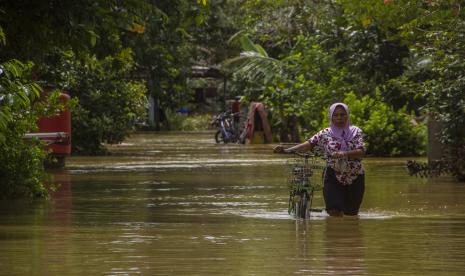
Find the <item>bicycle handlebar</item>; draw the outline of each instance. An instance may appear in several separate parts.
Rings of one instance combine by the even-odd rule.
[[[222,113],[226,116],[232,116],[241,115],[244,113],[240,111],[238,112],[233,113],[229,111],[228,111],[224,113]]]
[[[244,113],[242,112],[231,113],[230,111],[228,111],[218,114],[215,116],[214,117],[215,120],[220,120],[233,117],[242,115]]]
[[[327,160],[327,157],[323,155],[318,154],[313,152],[305,152],[293,150],[289,151],[283,151],[280,153],[290,154],[294,154],[300,157],[307,159],[311,157],[317,157],[321,158],[325,160]]]
[[[313,157],[318,156],[313,153],[299,151],[291,150],[293,151],[286,152],[284,153],[294,154],[298,156],[307,158],[309,157]]]

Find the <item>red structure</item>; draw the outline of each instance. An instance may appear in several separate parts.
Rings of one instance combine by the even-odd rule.
[[[26,139],[37,138],[43,141],[47,144],[46,149],[50,150],[52,156],[56,158],[57,162],[52,164],[47,165],[51,167],[63,167],[65,164],[65,157],[71,154],[71,111],[67,108],[54,116],[40,118],[37,123],[38,129],[38,133],[28,133],[25,137]],[[62,103],[66,106],[70,99],[70,96],[61,92],[59,97]]]
[[[71,152],[71,114],[68,108],[56,115],[57,116],[40,118],[37,124],[39,129],[39,133],[65,133],[67,137],[56,137],[61,139],[61,141],[57,141],[48,145],[48,148],[51,149],[52,153],[56,155],[69,155]],[[66,104],[70,101],[70,96],[64,93],[60,93],[59,97],[62,103]]]
[[[252,102],[250,105],[246,125],[241,135],[245,137],[245,143],[272,143],[272,134],[270,125],[267,118],[267,112],[263,104],[258,102]]]

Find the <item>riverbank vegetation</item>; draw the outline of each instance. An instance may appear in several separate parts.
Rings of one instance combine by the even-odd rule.
[[[36,129],[36,122],[39,117],[52,114],[63,108],[58,101],[58,94],[53,92],[45,96],[40,86],[30,80],[32,63],[23,63],[17,60],[11,60],[0,64],[0,187],[0,198],[11,198],[27,196],[46,196],[47,192],[43,184],[47,177],[43,165],[46,155],[43,149],[43,144],[39,141],[34,139],[28,140],[23,139],[26,133]]]
[[[457,162],[465,162],[465,121],[464,36],[465,16],[461,1],[408,0],[393,0],[271,1],[267,0],[241,1],[234,0],[160,1],[136,0],[119,2],[99,1],[56,1],[40,0],[31,2],[17,1],[3,1],[0,5],[0,73],[1,88],[0,139],[4,158],[21,155],[18,160],[28,160],[29,166],[18,161],[16,166],[28,171],[20,174],[33,188],[43,181],[40,146],[33,141],[24,142],[20,137],[33,129],[37,117],[24,115],[53,109],[52,103],[42,102],[40,109],[32,104],[40,95],[43,84],[52,84],[59,90],[67,91],[74,100],[72,121],[74,154],[100,154],[106,152],[103,143],[119,143],[148,118],[147,107],[149,97],[155,110],[155,130],[170,126],[184,129],[201,127],[178,124],[177,108],[192,105],[193,91],[189,84],[193,66],[214,66],[228,79],[226,91],[220,86],[217,92],[229,98],[242,94],[244,101],[263,101],[268,108],[276,140],[284,142],[298,141],[324,126],[327,106],[336,101],[346,101],[352,108],[352,121],[365,130],[370,155],[416,155],[425,153],[427,119],[433,119],[443,125],[440,137],[448,156]],[[6,180],[2,180],[2,190],[9,190],[3,183],[18,183],[11,174],[1,174]],[[166,117],[167,124],[158,124],[160,117]],[[40,195],[40,188],[29,190]],[[220,96],[220,107],[226,99]],[[14,109],[10,98],[16,98]],[[10,81],[17,86],[5,86]]]

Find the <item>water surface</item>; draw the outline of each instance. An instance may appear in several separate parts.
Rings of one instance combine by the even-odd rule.
[[[465,185],[446,176],[427,180],[408,176],[404,168],[405,158],[365,159],[367,187],[359,218],[331,218],[324,213],[314,213],[309,221],[294,220],[287,213],[287,156],[271,154],[272,145],[215,145],[212,133],[149,133],[134,135],[123,144],[110,147],[112,155],[101,157],[71,157],[65,170],[54,173],[54,182],[61,185],[49,201],[0,201],[0,275],[7,275],[231,275],[465,275]],[[317,192],[314,207],[323,207],[322,194]]]

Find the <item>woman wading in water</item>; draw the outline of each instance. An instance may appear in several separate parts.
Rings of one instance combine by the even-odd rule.
[[[312,151],[321,152],[326,160],[327,164],[324,174],[324,181],[323,194],[327,213],[332,216],[341,216],[346,215],[353,216],[358,215],[359,209],[363,198],[365,187],[365,173],[360,159],[364,156],[365,149],[362,132],[360,128],[350,125],[348,105],[342,103],[334,103],[329,109],[330,127],[324,129],[318,132],[305,142],[289,148],[285,148],[279,145],[274,148],[274,152],[279,153],[289,153],[295,151]]]

